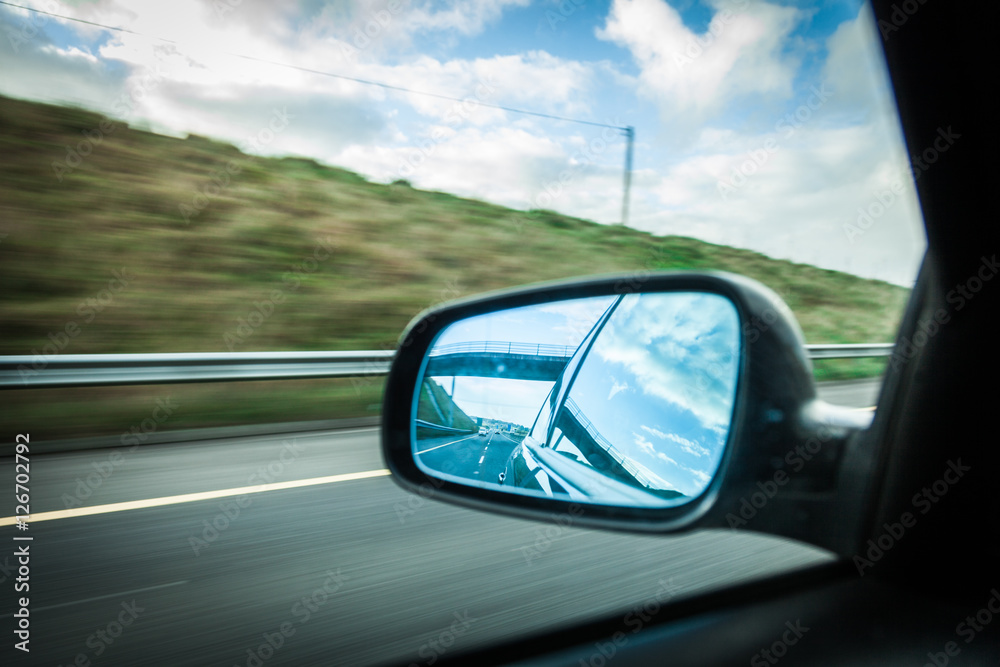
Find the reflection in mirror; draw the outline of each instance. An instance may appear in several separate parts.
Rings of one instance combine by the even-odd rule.
[[[419,466],[430,474],[470,485],[590,503],[644,507],[670,507],[689,502],[705,491],[718,469],[731,425],[740,357],[739,315],[730,300],[710,292],[632,294],[575,299],[501,311],[456,322],[441,332],[428,354],[416,405],[414,455]]]

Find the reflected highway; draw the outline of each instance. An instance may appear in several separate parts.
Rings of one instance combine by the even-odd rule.
[[[30,654],[4,649],[12,664],[93,665],[314,665],[431,664],[445,654],[599,616],[623,614],[657,596],[662,601],[828,560],[822,551],[748,533],[709,531],[672,537],[632,536],[506,518],[451,506],[403,492],[384,473],[375,428],[288,435],[232,438],[189,443],[40,455],[31,458],[31,518],[27,532],[1,526],[0,584],[5,590],[0,616],[11,644],[17,568],[12,536],[30,536]],[[473,438],[462,465],[478,466],[507,455],[515,443],[498,434]],[[74,511],[140,500],[147,506],[86,516],[45,517],[47,512]],[[454,436],[437,443],[422,441],[423,457],[443,456],[459,447]],[[4,494],[13,494],[14,462],[6,458],[0,465]],[[228,491],[233,494],[209,498],[184,495]]]
[[[481,437],[477,434],[467,435],[452,435],[441,437],[419,439],[417,447],[417,452],[420,461],[432,470],[444,471],[463,478],[493,482],[497,482],[499,473],[505,469],[506,463],[511,453],[520,442],[521,438],[512,434],[490,433]]]

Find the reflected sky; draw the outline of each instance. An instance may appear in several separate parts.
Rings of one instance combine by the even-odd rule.
[[[431,355],[445,346],[460,343],[487,341],[566,346],[573,348],[577,347],[595,323],[617,297],[611,296],[567,300],[506,310],[470,318],[450,325],[438,337],[430,351]],[[510,422],[530,428],[541,405],[554,383],[538,381],[463,376],[459,377],[434,377],[451,395],[454,386],[453,400],[467,415]]]
[[[508,422],[530,428],[542,404],[555,382],[462,376],[458,377],[433,377],[445,389],[463,412],[471,417],[480,417]]]
[[[569,396],[606,439],[654,478],[687,495],[698,495],[707,484],[718,466],[728,432],[734,402],[739,356],[739,317],[731,301],[714,294],[676,293],[626,296],[605,325],[580,369]]]
[[[429,354],[449,354],[447,347],[460,343],[470,344],[464,351],[475,354],[475,343],[519,343],[567,346],[568,355],[579,346],[612,304],[619,301],[604,323],[574,378],[570,370],[563,370],[562,383],[571,383],[567,401],[597,439],[631,461],[656,488],[675,490],[691,498],[701,494],[717,470],[730,428],[740,356],[739,316],[734,305],[724,297],[706,292],[634,294],[570,300],[497,312],[460,321],[443,330]],[[555,382],[478,376],[433,376],[463,412],[472,417],[485,417],[530,428]]]
[[[431,352],[436,348],[458,342],[483,341],[499,341],[538,344],[578,346],[597,320],[617,297],[608,296],[569,300],[506,310],[470,318],[451,325],[443,331],[435,342]]]

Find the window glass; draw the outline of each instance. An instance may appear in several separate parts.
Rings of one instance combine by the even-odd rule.
[[[929,169],[948,169],[950,149],[966,139],[950,125],[908,157],[880,48],[892,37],[861,0],[362,0],[268,2],[261,0],[28,0],[0,3],[0,322],[0,355],[25,355],[24,378],[66,354],[366,350],[393,351],[407,322],[423,309],[458,297],[535,282],[615,272],[624,295],[641,291],[650,270],[727,270],[763,281],[789,303],[810,343],[891,343],[926,244],[913,182]],[[744,531],[710,531],[664,538],[581,530],[568,517],[542,525],[460,508],[392,486],[379,453],[380,374],[369,365],[359,378],[6,391],[2,421],[8,433],[31,432],[32,442],[111,447],[124,458],[84,448],[32,461],[31,499],[43,552],[32,597],[37,662],[85,664],[96,645],[107,664],[142,664],[155,654],[165,663],[290,664],[432,663],[448,653],[656,605],[831,559],[817,549]],[[453,429],[492,454],[460,461],[468,471],[502,465],[528,428],[555,420],[555,451],[578,460],[598,459],[551,409],[562,402],[553,380],[459,378],[445,370],[425,383],[426,421],[438,429],[419,452],[431,465],[452,463]],[[605,440],[632,448],[649,472],[683,491],[672,470],[712,475],[721,436],[711,437],[723,406],[677,428],[652,419],[625,434],[595,404],[600,399],[629,415],[645,393],[587,394],[587,378],[627,379],[599,347],[563,409],[585,415]],[[871,407],[885,359],[816,363],[816,379],[859,379],[863,388],[821,385],[819,393],[858,408]],[[459,330],[461,340],[577,347],[589,331],[525,326],[512,317],[493,331]],[[54,519],[45,514],[244,488],[255,490],[235,508],[226,498]],[[276,436],[214,437],[160,449],[147,444],[222,427],[272,428]],[[134,598],[140,615],[114,642],[90,640]],[[537,488],[554,493],[556,481],[530,461]],[[518,430],[480,435],[472,417]],[[660,439],[674,448],[655,460],[643,452]],[[344,428],[308,434],[300,429],[334,420]]]

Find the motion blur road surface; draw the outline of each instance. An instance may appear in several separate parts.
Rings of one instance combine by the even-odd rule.
[[[5,591],[0,615],[10,645],[16,597],[30,597],[30,655],[13,650],[15,664],[302,665],[430,664],[442,654],[603,616],[642,618],[635,610],[754,578],[830,560],[821,550],[749,533],[707,531],[671,537],[634,536],[505,518],[446,505],[403,492],[384,474],[376,428],[289,435],[234,438],[189,443],[40,455],[31,458],[31,519],[27,532],[4,525],[0,579]],[[367,472],[373,475],[199,500],[150,502],[153,506],[86,516],[46,518],[44,512],[247,487]],[[29,593],[13,593],[18,564],[12,546],[30,545]],[[856,383],[856,391],[837,394],[841,404],[870,405],[878,384]],[[0,463],[1,488],[13,492],[14,461]],[[31,542],[12,542],[14,536],[32,536]]]

